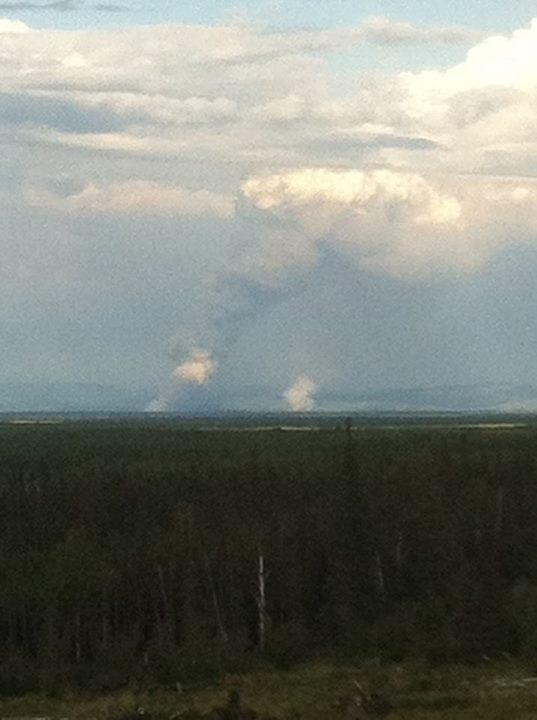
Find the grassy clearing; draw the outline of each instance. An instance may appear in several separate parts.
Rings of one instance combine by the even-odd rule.
[[[0,716],[5,717],[37,717],[117,720],[138,715],[139,708],[143,708],[145,718],[178,718],[189,709],[205,714],[216,706],[224,705],[230,690],[236,688],[241,692],[244,702],[260,714],[283,720],[342,720],[346,715],[338,705],[338,699],[352,694],[355,679],[390,698],[397,709],[388,716],[389,720],[534,720],[537,716],[537,683],[520,681],[529,676],[528,669],[507,662],[476,668],[454,666],[432,669],[418,663],[380,667],[374,664],[353,667],[317,663],[286,672],[271,671],[224,677],[218,685],[179,693],[161,689],[137,691],[133,689],[101,697],[68,694],[56,699],[37,695],[0,701]]]

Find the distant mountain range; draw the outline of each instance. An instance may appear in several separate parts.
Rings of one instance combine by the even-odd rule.
[[[530,412],[537,411],[537,387],[529,385],[505,384],[491,384],[440,386],[424,388],[396,388],[364,393],[327,393],[318,395],[319,404],[326,409],[390,412],[472,412],[477,411],[514,412]]]
[[[419,388],[395,388],[369,392],[345,391],[318,391],[317,406],[320,411],[335,412],[463,412],[493,411],[498,412],[537,412],[537,386],[506,384],[460,385]],[[76,383],[28,383],[0,383],[0,412],[142,412],[153,397],[151,392],[137,389],[131,390],[114,386],[80,382]],[[284,401],[272,388],[257,386],[228,387],[224,395],[221,390],[212,393],[210,388],[203,388],[198,395],[194,391],[183,396],[181,406],[176,410],[202,414],[228,410],[249,410],[258,411],[284,409]]]

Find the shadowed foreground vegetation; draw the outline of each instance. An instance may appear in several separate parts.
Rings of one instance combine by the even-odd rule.
[[[393,710],[384,717],[388,720],[533,720],[537,715],[537,688],[531,683],[521,682],[527,677],[523,668],[506,662],[472,668],[465,666],[444,666],[433,670],[421,662],[380,666],[375,663],[362,663],[359,667],[319,664],[298,667],[290,671],[260,671],[246,675],[225,675],[217,685],[180,692],[163,688],[130,689],[103,696],[65,692],[60,699],[39,695],[29,695],[22,698],[0,701],[0,712],[3,717],[32,717],[69,718],[76,720],[200,720],[204,718],[218,719],[215,709],[225,707],[230,691],[239,690],[245,706],[254,709],[258,717],[279,720],[338,720],[354,718],[345,708],[345,700],[352,695],[355,678],[384,694],[393,703]]]
[[[25,715],[31,711],[31,692],[52,696],[108,696],[98,714],[116,713],[124,700],[134,713],[135,706],[155,703],[154,711],[169,717],[190,704],[206,709],[238,684],[255,710],[285,719],[296,710],[304,717],[342,717],[333,706],[345,683],[375,659],[375,683],[384,668],[420,662],[431,670],[416,674],[430,687],[430,700],[437,708],[423,706],[429,689],[396,688],[404,718],[529,717],[537,713],[531,684],[515,694],[474,681],[441,700],[447,686],[434,668],[451,667],[453,663],[496,663],[499,658],[527,668],[515,671],[529,676],[537,658],[537,431],[534,428],[326,428],[310,432],[203,430],[174,427],[119,424],[0,425],[0,695],[25,695]],[[79,703],[79,711],[90,715],[98,710],[89,700]]]

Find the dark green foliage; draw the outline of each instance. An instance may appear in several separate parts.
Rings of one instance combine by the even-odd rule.
[[[533,455],[537,434],[534,429],[492,431],[431,428],[384,430],[323,429],[312,433],[221,429],[211,433],[171,426],[68,423],[56,426],[0,426],[0,693],[13,694],[40,688],[54,692],[68,684],[94,690],[113,690],[129,683],[196,684],[257,664],[272,663],[281,668],[321,655],[396,659],[416,654],[436,663],[453,657],[478,658],[516,652],[537,657],[537,599],[537,474]],[[260,600],[259,556],[264,561],[265,605]]]

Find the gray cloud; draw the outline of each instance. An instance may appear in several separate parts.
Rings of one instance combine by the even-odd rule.
[[[521,91],[513,88],[500,85],[456,93],[450,100],[450,107],[448,113],[449,119],[459,128],[470,126],[492,115],[523,101],[524,97]]]
[[[45,0],[42,2],[36,2],[24,0],[14,0],[11,2],[0,2],[0,11],[32,11],[55,10],[63,12],[77,10],[79,3],[77,0]]]
[[[126,12],[130,9],[123,5],[116,4],[112,3],[99,3],[94,5],[95,9],[101,12],[112,13],[121,13]]]
[[[0,125],[10,125],[14,126],[35,125],[44,126],[60,132],[89,133],[113,132],[125,129],[127,124],[126,120],[106,109],[82,107],[71,100],[36,95],[9,93],[0,93]]]
[[[463,27],[452,26],[428,27],[421,27],[405,22],[394,22],[385,17],[380,16],[366,19],[362,23],[360,27],[367,41],[381,45],[417,45],[427,43],[434,43],[444,45],[459,45],[466,46],[471,43],[476,43],[485,36],[482,32]]]
[[[218,57],[218,61],[234,65],[241,62],[250,62],[263,63],[279,57],[342,51],[351,47],[370,44],[396,47],[429,44],[461,46],[470,46],[484,36],[482,32],[460,27],[432,27],[424,28],[408,23],[396,23],[384,17],[374,17],[363,20],[358,26],[348,28],[280,31],[268,30],[258,36],[258,42],[240,52]]]

